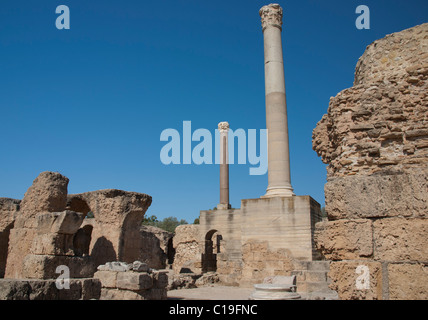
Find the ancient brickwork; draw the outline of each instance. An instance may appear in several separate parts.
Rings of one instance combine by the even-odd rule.
[[[313,148],[327,165],[327,182],[325,186],[326,210],[329,220],[317,224],[315,236],[318,247],[327,259],[331,260],[329,276],[332,280],[331,287],[337,291],[341,299],[428,299],[428,243],[426,237],[428,226],[428,23],[387,36],[369,45],[357,64],[354,86],[341,92],[330,100],[328,111],[317,125],[313,132]],[[360,282],[368,278],[369,284]]]

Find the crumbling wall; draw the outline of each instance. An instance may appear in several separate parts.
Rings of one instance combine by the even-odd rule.
[[[5,277],[18,279],[23,277],[34,278],[40,277],[44,279],[51,277],[52,271],[49,266],[69,263],[78,269],[86,268],[80,264],[90,256],[95,267],[108,261],[120,260],[131,263],[139,258],[143,239],[140,229],[141,223],[145,212],[151,203],[151,197],[145,194],[112,189],[102,190],[67,196],[67,188],[69,179],[58,173],[50,172],[42,172],[27,191],[20,205],[20,210],[13,213],[15,217],[13,227],[10,231]],[[53,231],[44,225],[58,224],[60,220],[64,222],[64,228]],[[3,225],[10,225],[10,218],[0,217]],[[90,211],[94,214],[94,219],[84,219]]]
[[[242,274],[239,282],[241,286],[246,286],[258,283],[263,283],[264,278],[271,276],[289,276],[294,269],[293,260],[290,253],[287,249],[273,249],[269,248],[269,241],[258,241],[253,239],[244,243],[242,249],[243,256],[242,257]]]
[[[388,36],[371,44],[357,63],[354,86],[341,92],[330,100],[328,111],[317,125],[313,132],[313,148],[328,166],[325,189],[327,221],[317,224],[315,237],[318,247],[327,259],[332,260],[329,276],[332,280],[332,288],[337,291],[341,299],[428,299],[428,241],[426,237],[428,226],[428,23]]]
[[[175,234],[173,238],[173,246],[175,250],[175,254],[174,261],[172,267],[175,273],[201,273],[202,267],[201,256],[202,252],[200,240],[200,225],[188,224],[190,225],[182,225],[178,226],[175,230]]]
[[[140,245],[139,261],[147,263],[150,268],[157,269],[166,269],[168,262],[172,261],[174,256],[174,250],[171,244],[171,240],[173,236],[173,234],[159,228],[151,226],[140,226],[140,232],[142,237],[142,241]]]
[[[7,198],[0,198],[0,278],[4,277],[8,253],[9,239],[10,231],[13,227],[16,215],[18,213],[21,201],[19,200]]]
[[[31,247],[37,231],[37,215],[43,213],[61,212],[65,210],[67,197],[67,188],[69,179],[58,173],[50,172],[42,172],[34,181],[25,194],[23,199],[20,205],[20,209],[16,216],[13,229],[11,229],[9,239],[9,250],[6,265],[5,278],[22,278],[23,265],[23,261],[26,255],[31,253]]]

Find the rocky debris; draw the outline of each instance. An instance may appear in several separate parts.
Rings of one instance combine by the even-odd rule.
[[[326,258],[332,260],[328,274],[331,281],[330,288],[336,290],[340,299],[427,299],[428,285],[426,269],[428,258],[427,227],[428,213],[428,25],[427,23],[385,37],[369,45],[357,64],[354,86],[341,92],[331,99],[327,113],[322,118],[313,132],[313,148],[328,166],[325,189],[327,221],[317,223],[315,233],[316,245]]]
[[[166,271],[155,270],[148,268],[147,264],[140,261],[135,261],[131,264],[115,261],[117,262],[109,262],[104,265],[98,266],[98,271],[94,274],[94,278],[99,279],[102,287],[100,300],[161,300],[166,299],[167,294],[168,276]]]

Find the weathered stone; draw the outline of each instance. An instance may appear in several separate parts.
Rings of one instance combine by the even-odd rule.
[[[151,276],[147,273],[127,272],[120,272],[117,274],[117,278],[116,282],[117,288],[127,290],[137,291],[150,289],[153,285],[153,281]]]
[[[48,233],[46,234],[39,234],[34,238],[32,246],[30,250],[30,254],[43,255],[63,255],[74,256],[73,241],[74,235],[64,234]]]
[[[159,228],[151,226],[140,226],[141,241],[139,247],[139,255],[138,260],[147,263],[150,268],[157,269],[165,269],[167,266],[167,264],[172,264],[175,252],[172,243],[172,238],[174,234]]]
[[[41,280],[37,279],[31,280],[7,279],[0,279],[0,300],[80,300],[99,299],[101,290],[100,282],[96,279],[89,278],[87,279],[70,279],[69,284],[69,288],[57,289],[56,280]]]
[[[382,300],[382,267],[380,262],[360,261],[335,261],[330,263],[330,271],[328,274],[332,281],[330,287],[337,292],[341,300]],[[369,285],[367,289],[358,287],[357,282],[357,278],[363,276],[362,271],[358,272],[357,266],[366,266],[369,274]]]
[[[148,272],[149,270],[149,266],[147,264],[140,261],[134,261],[132,265],[132,270],[136,272]]]
[[[19,212],[16,216],[14,227],[10,232],[9,241],[9,249],[6,266],[5,277],[10,278],[22,278],[22,266],[24,257],[29,253],[34,238],[36,234],[37,223],[36,216],[39,214],[49,212],[59,212],[65,210],[67,195],[67,187],[69,180],[65,177],[58,173],[48,172],[42,172],[34,181],[32,185],[27,191],[23,199],[20,204],[20,208]]]
[[[365,176],[348,176],[328,180],[325,186],[326,209],[329,219],[345,219],[372,218],[402,216],[409,217],[428,217],[428,169],[421,169],[406,173]]]
[[[94,278],[99,279],[103,288],[115,288],[117,287],[116,283],[117,275],[118,272],[112,271],[98,271],[94,273]]]
[[[102,271],[107,271],[124,272],[128,271],[132,269],[132,265],[125,262],[114,261],[112,262],[107,262],[106,264],[98,266],[97,269],[97,270]]]
[[[316,224],[315,239],[318,249],[322,251],[323,255],[330,260],[353,260],[372,256],[373,252],[373,236],[372,220],[362,219],[357,220],[344,220],[320,222]]]
[[[90,257],[59,256],[47,255],[39,255],[29,254],[24,258],[23,265],[23,269],[22,273],[24,278],[35,279],[56,279],[61,274],[56,272],[57,267],[62,266],[66,266],[70,269],[70,278],[87,278],[92,277],[95,271],[95,267]]]
[[[428,254],[428,246],[426,240],[425,242],[428,232],[428,219],[415,219],[393,218],[383,219],[378,220],[373,223],[374,257],[376,260],[391,261],[426,261]]]
[[[6,262],[8,254],[8,250],[10,231],[13,227],[16,216],[18,214],[20,206],[20,200],[13,199],[7,198],[0,198],[0,278],[3,278],[4,276],[6,266]]]
[[[428,284],[428,267],[424,264],[398,264],[392,263],[388,265],[389,289],[389,299],[394,300],[427,300]]]
[[[60,212],[42,214],[37,216],[37,228],[39,234],[50,233],[66,234],[71,235],[75,234],[78,230],[82,223],[84,218],[83,214],[67,210],[66,211]]]

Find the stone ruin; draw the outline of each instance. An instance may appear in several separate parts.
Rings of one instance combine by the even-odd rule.
[[[428,67],[428,24],[423,24],[400,32],[389,35],[369,45],[356,66],[354,86],[341,92],[330,100],[327,114],[323,116],[313,132],[313,147],[327,167],[327,182],[325,186],[326,210],[329,221],[316,224],[316,247],[331,261],[329,277],[332,281],[331,287],[338,292],[340,299],[428,299],[428,293]]]
[[[152,200],[149,195],[112,189],[67,195],[68,179],[59,173],[43,172],[34,181],[22,200],[0,198],[0,279],[0,299],[166,299],[166,290],[219,283],[236,286],[250,286],[283,277],[293,280],[292,291],[276,293],[278,299],[290,295],[296,285],[296,294],[311,299],[427,299],[428,285],[427,217],[428,211],[428,23],[384,37],[369,45],[357,64],[354,85],[331,98],[328,110],[313,132],[313,148],[328,166],[325,190],[327,219],[321,219],[320,205],[309,196],[295,196],[291,186],[288,156],[288,132],[275,121],[280,118],[281,125],[286,125],[285,93],[281,73],[266,67],[267,89],[278,88],[279,92],[266,92],[268,126],[272,126],[278,148],[270,148],[269,181],[267,193],[260,198],[242,200],[240,209],[231,209],[229,202],[228,166],[222,162],[220,182],[221,195],[218,210],[200,211],[200,225],[185,225],[177,227],[174,235],[152,227],[142,227],[141,222]],[[277,5],[269,5],[260,10],[265,41],[269,44],[266,57],[273,53],[281,61],[280,39],[283,10]],[[70,290],[60,290],[56,287],[57,267],[62,265],[70,268]],[[267,289],[284,289],[264,283],[256,296],[266,298]],[[228,123],[221,122],[222,136],[227,146]],[[282,110],[278,119],[274,110]]]
[[[126,263],[144,262],[150,270],[165,268],[168,262],[168,249],[173,235],[163,231],[141,226],[144,215],[153,200],[147,194],[110,189],[71,195],[67,195],[68,178],[53,172],[43,172],[34,181],[32,185],[27,191],[22,201],[4,198],[0,198],[0,255],[1,259],[0,274],[6,279],[0,279],[0,299],[82,299],[105,298],[101,289],[105,287],[101,277],[94,277],[97,267],[108,262],[119,261]],[[167,283],[158,272],[152,271],[147,277],[151,279],[151,286],[146,285],[141,292],[137,290],[136,294],[145,299],[165,299]],[[71,290],[57,290],[54,282],[60,275],[57,270],[60,265],[68,267],[72,285]],[[120,290],[126,284],[122,280]],[[93,218],[87,217],[90,212]],[[129,277],[130,283],[134,279]]]

